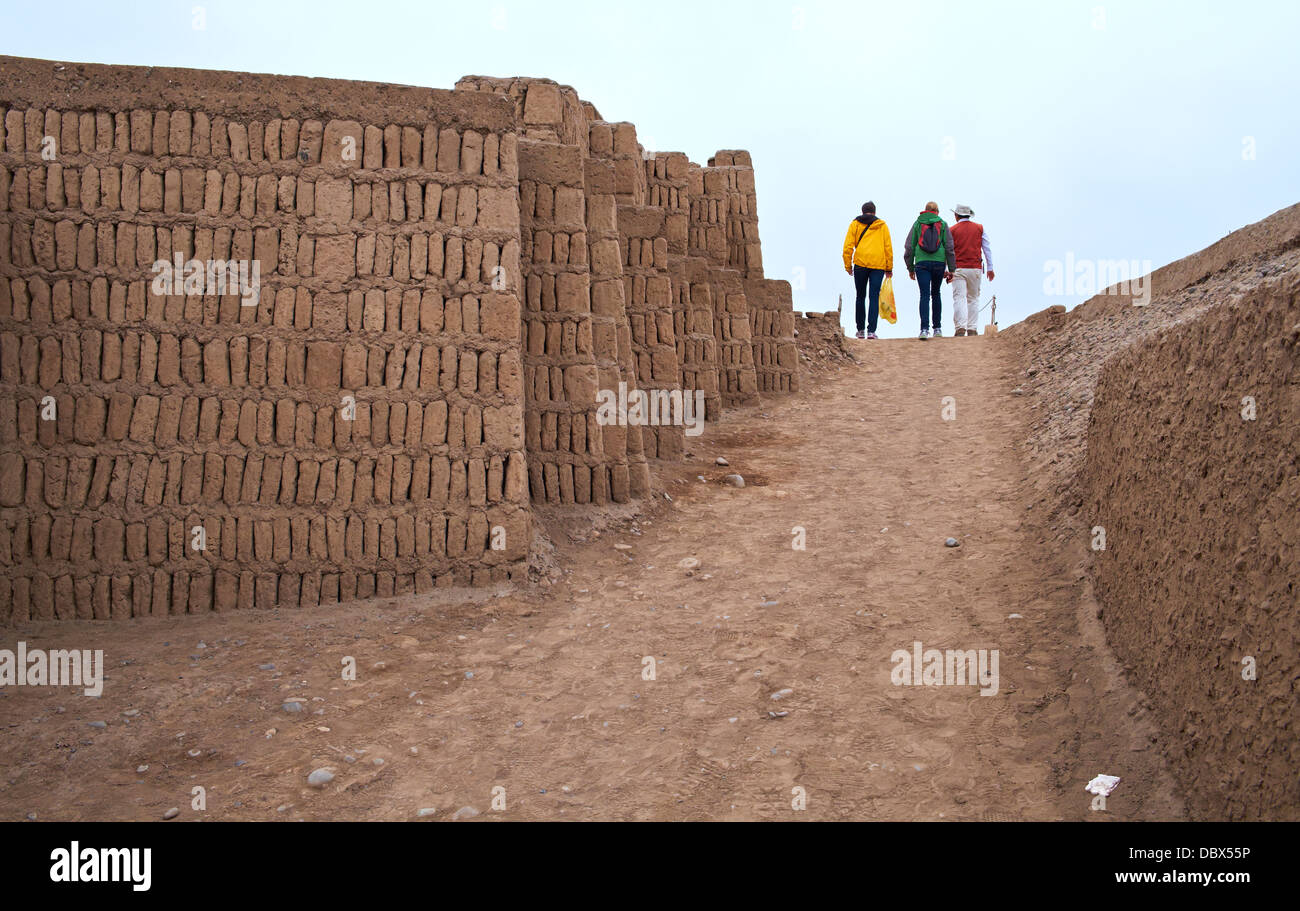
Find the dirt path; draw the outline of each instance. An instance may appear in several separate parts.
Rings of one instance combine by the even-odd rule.
[[[575,516],[552,516],[558,563],[572,569],[556,586],[502,595],[453,593],[377,606],[140,621],[125,625],[34,625],[0,635],[3,646],[104,648],[111,676],[99,701],[58,690],[6,690],[0,701],[0,818],[158,818],[171,806],[185,819],[409,819],[424,807],[443,820],[464,806],[492,816],[492,789],[502,786],[510,819],[1073,819],[1180,818],[1183,809],[1153,749],[1144,710],[1105,656],[1073,557],[1049,552],[1026,507],[1024,471],[1015,450],[1025,419],[997,339],[854,342],[863,362],[794,397],[739,412],[690,443],[691,460],[661,470],[666,499],[598,534]],[[920,641],[925,648],[999,651],[998,694],[984,697],[971,686],[894,686],[891,655]],[[1082,785],[1100,771],[1125,777],[1105,813],[1092,813]],[[327,764],[338,776],[322,789],[307,787],[307,773]],[[358,682],[339,680],[342,657],[357,658]],[[194,786],[206,788],[207,811],[190,809]],[[733,470],[748,479],[744,490],[720,483]],[[795,787],[807,794],[806,811],[792,810]],[[946,396],[955,398],[955,420],[943,420]],[[806,550],[794,548],[796,526],[806,530]],[[293,715],[280,707],[291,697],[305,700]],[[690,575],[678,565],[687,557],[702,564]]]

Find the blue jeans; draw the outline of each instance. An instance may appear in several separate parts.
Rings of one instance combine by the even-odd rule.
[[[921,262],[914,264],[915,272],[920,291],[920,319],[922,331],[941,329],[942,306],[941,289],[947,268],[944,262]],[[926,306],[928,297],[930,306]]]
[[[864,324],[870,333],[875,333],[878,324],[880,292],[885,274],[885,270],[865,268],[854,264],[854,278],[856,290],[856,324],[859,332],[864,332]],[[868,321],[866,302],[869,285],[869,319]]]

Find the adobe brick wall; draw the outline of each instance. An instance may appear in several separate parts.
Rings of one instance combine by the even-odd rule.
[[[588,246],[585,234],[585,184],[579,147],[531,140],[520,142],[520,208],[522,224],[522,261],[524,276],[526,430],[531,488],[550,502],[586,504],[628,500],[629,492],[617,469],[626,469],[626,454],[614,451],[607,465],[602,430],[596,415],[599,374],[594,347]]]
[[[751,344],[758,388],[761,393],[788,393],[799,390],[798,353],[794,335],[795,318],[788,302],[792,300],[792,290],[788,282],[758,278],[752,278],[745,281],[746,296],[749,307],[751,326]]]
[[[293,77],[74,64],[0,57],[0,567],[0,622],[69,617],[110,618],[343,601],[522,578],[531,540],[531,505],[623,502],[650,492],[648,458],[680,459],[686,442],[682,426],[600,426],[598,390],[703,391],[707,420],[757,394],[797,389],[789,285],[763,280],[751,160],[746,152],[721,152],[703,169],[681,154],[646,151],[631,123],[607,121],[571,88],[541,79],[467,77],[452,91]],[[257,301],[203,287],[156,289],[155,262],[247,262],[261,269]]]
[[[68,64],[0,57],[0,497],[0,621],[76,617],[113,618],[275,605],[302,606],[519,577],[530,544],[520,347],[518,170],[514,109],[493,97],[323,80]],[[255,260],[261,269],[260,300],[246,307],[236,295],[156,295],[152,263],[181,258]],[[505,529],[504,551],[489,546],[494,527]],[[191,548],[195,527],[206,533],[206,550]]]
[[[718,420],[723,407],[751,402],[760,391],[778,393],[798,390],[798,362],[790,285],[763,279],[753,164],[748,151],[718,151],[703,169],[681,153],[647,150],[640,144],[634,124],[607,120],[571,88],[545,79],[468,76],[457,83],[458,90],[504,95],[514,102],[524,136],[540,145],[571,148],[564,158],[575,182],[579,156],[585,181],[593,337],[601,389],[614,389],[620,381],[629,389],[703,392],[706,420]],[[611,472],[623,472],[622,453],[632,477],[645,477],[642,458],[678,459],[686,447],[682,428],[648,426],[628,431],[624,447],[617,428],[603,427]],[[569,503],[564,487],[553,492],[533,467],[533,501]],[[552,407],[536,396],[528,402],[530,427],[533,408]],[[632,482],[631,496],[648,488],[648,482]],[[618,362],[602,353],[618,342]],[[528,180],[526,159],[520,179]]]

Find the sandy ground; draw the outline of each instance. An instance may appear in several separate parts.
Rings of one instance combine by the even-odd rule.
[[[1015,396],[1009,341],[982,338],[848,343],[862,362],[825,375],[796,396],[737,411],[690,442],[688,462],[657,467],[658,498],[599,525],[587,511],[544,515],[563,577],[555,584],[514,592],[447,592],[365,606],[140,620],[125,624],[32,624],[0,633],[3,647],[104,649],[109,676],[99,700],[58,688],[0,689],[0,819],[158,819],[177,806],[180,820],[405,819],[474,816],[484,819],[618,819],[1091,820],[1184,818],[1183,804],[1160,759],[1142,698],[1127,687],[1104,646],[1076,553],[1059,551],[1039,525],[1017,444],[1026,437],[1025,399]],[[891,654],[918,641],[926,648],[999,650],[999,693],[990,697],[969,686],[894,686]],[[1124,777],[1104,812],[1093,811],[1083,785],[1098,772]],[[308,774],[326,766],[336,777],[322,788],[309,787]],[[345,656],[356,658],[358,680],[340,679]],[[733,470],[747,478],[744,490],[721,483]],[[194,787],[206,789],[206,810],[192,809]],[[945,396],[955,398],[956,420],[944,421]],[[795,549],[795,527],[806,530],[806,550]]]

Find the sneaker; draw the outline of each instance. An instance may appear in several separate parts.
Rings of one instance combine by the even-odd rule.
[[[919,335],[919,340],[928,340],[929,336],[928,330],[922,329]]]
[[[939,338],[943,336],[942,330],[938,328],[935,328],[932,333],[932,337]]]
[[[954,337],[964,337],[967,333],[966,329],[959,328],[954,332]]]
[[[878,338],[876,333],[872,332],[867,335],[867,338],[871,340],[877,340]]]
[[[865,337],[864,332],[859,330],[856,334],[856,338],[859,339],[864,339]]]
[[[979,335],[978,331],[973,329],[966,330],[966,337],[974,337]]]

